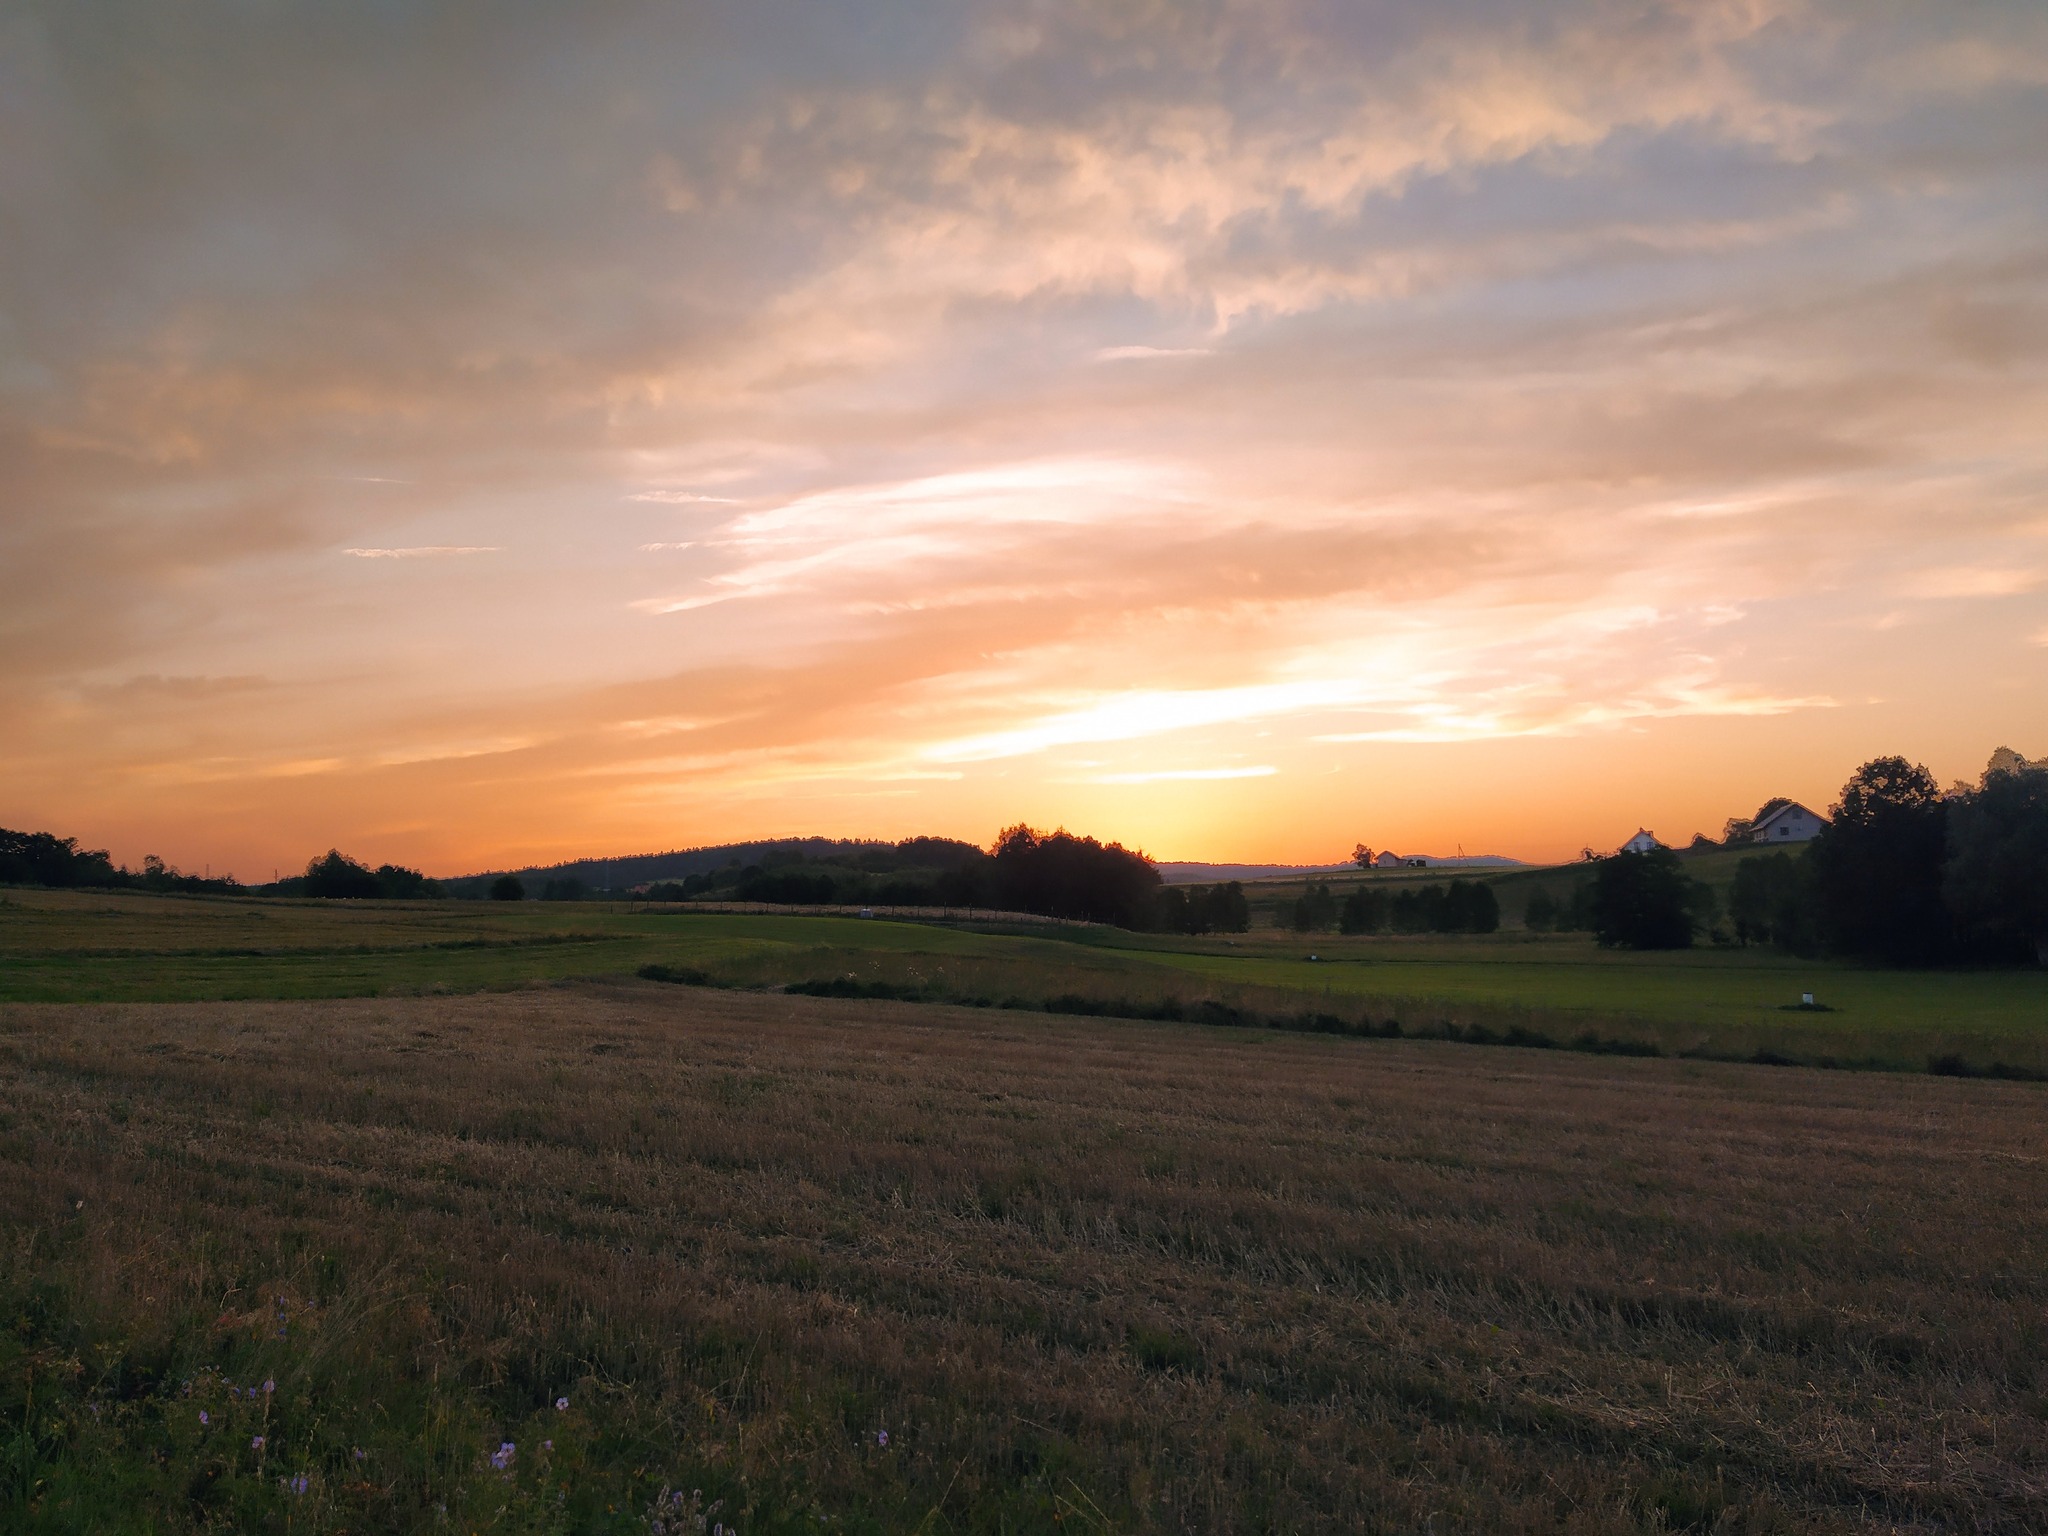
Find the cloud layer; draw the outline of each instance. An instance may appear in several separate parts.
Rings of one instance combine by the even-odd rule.
[[[797,830],[985,835],[1020,815],[1093,827],[1174,857],[1320,857],[1353,841],[1559,854],[1649,824],[1680,836],[1779,791],[1821,802],[1860,756],[1896,748],[1962,774],[1997,740],[2048,739],[2048,162],[2048,19],[2037,5],[1309,3],[796,7],[513,6],[483,29],[467,9],[280,6],[215,26],[133,5],[26,7],[0,22],[0,201],[12,242],[0,289],[0,699],[0,818],[256,873],[335,843],[444,868]]]

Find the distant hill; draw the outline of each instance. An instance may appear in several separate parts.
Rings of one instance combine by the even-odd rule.
[[[1155,866],[1166,884],[1204,883],[1216,881],[1265,879],[1351,872],[1356,868],[1350,861],[1319,865],[1248,864],[1207,863],[1188,861],[1162,861]],[[1444,857],[1426,856],[1431,868],[1521,868],[1522,861],[1495,855]]]
[[[444,879],[440,883],[453,896],[481,896],[499,875],[514,874],[536,892],[549,880],[577,881],[592,891],[625,891],[658,882],[681,880],[734,866],[843,862],[882,872],[910,865],[946,867],[972,861],[975,845],[944,838],[919,838],[900,843],[883,840],[836,839],[816,836],[761,840],[604,859],[578,859],[550,865],[497,869]],[[1210,863],[1195,861],[1162,861],[1156,865],[1164,884],[1183,884],[1341,873],[1354,867],[1348,862],[1313,865]],[[1521,862],[1495,855],[1461,858],[1430,858],[1431,867],[1516,867]]]
[[[1308,865],[1211,863],[1190,861],[1158,861],[1155,866],[1165,884],[1203,883],[1216,881],[1245,880],[1339,872],[1355,868],[1349,861],[1340,864]]]
[[[501,874],[511,873],[530,886],[550,880],[576,880],[592,890],[625,890],[660,881],[676,881],[732,866],[841,860],[870,863],[889,869],[908,857],[923,856],[918,862],[940,865],[953,864],[976,848],[947,838],[914,839],[904,844],[883,840],[834,839],[814,836],[754,841],[611,858],[574,860],[551,865],[492,870],[441,881],[452,895],[478,894]]]

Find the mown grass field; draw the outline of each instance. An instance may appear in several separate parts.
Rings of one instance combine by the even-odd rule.
[[[2048,1527],[2048,1091],[2038,1085],[1509,1050],[587,980],[457,997],[0,1007],[0,1530],[22,1531],[906,1532],[2032,1532]]]
[[[1759,947],[1642,955],[1602,951],[1586,936],[1508,932],[1476,938],[1303,936],[1266,929],[1239,936],[1187,939],[1080,928],[1001,931],[848,917],[725,914],[621,904],[327,903],[17,891],[0,896],[0,1001],[153,1001],[452,993],[582,977],[629,976],[649,964],[696,972],[717,983],[766,989],[838,978],[927,999],[1035,1006],[1075,999],[1135,1013],[1208,1002],[1264,1018],[1319,1013],[1347,1023],[1524,1032],[1566,1043],[1585,1035],[1723,1057],[1777,1056],[1922,1070],[1932,1061],[2048,1072],[2048,972],[1896,972],[1793,959]],[[1793,1011],[1809,991],[1831,1012]]]

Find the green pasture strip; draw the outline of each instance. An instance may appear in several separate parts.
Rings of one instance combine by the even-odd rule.
[[[653,979],[755,989],[780,987],[830,995],[1377,1036],[1396,1034],[1482,1043],[1559,1046],[1607,1052],[1637,1047],[1649,1054],[1911,1071],[1985,1072],[2029,1077],[2048,1072],[2048,1027],[2033,1030],[1995,1023],[1997,998],[1963,999],[1951,1020],[1931,1022],[1867,1013],[1756,1009],[1722,1018],[1622,1007],[1557,1006],[1498,987],[1457,997],[1441,978],[1463,967],[1388,967],[1388,988],[1352,991],[1322,984],[1344,968],[1328,964],[1305,966],[1315,984],[1270,965],[1197,964],[1217,957],[1070,946],[1068,958],[999,951],[949,954],[836,946],[765,946],[723,963],[674,955],[642,973]],[[1632,956],[1613,958],[1616,973],[1659,977]],[[2008,980],[1995,976],[1915,977],[1916,981],[1970,984]],[[1899,977],[1864,973],[1858,978],[1878,985]]]
[[[848,981],[914,998],[1162,1016],[1208,1003],[1251,1019],[1323,1015],[1364,1030],[1396,1022],[1409,1031],[1634,1042],[1666,1052],[1827,1060],[1922,1070],[1932,1060],[2048,1070],[2048,972],[1880,972],[1753,949],[1643,954],[1601,950],[1583,935],[1313,937],[1274,931],[1194,938],[1077,927],[1031,930],[836,916],[736,914],[620,903],[335,903],[14,891],[0,896],[0,1001],[91,1002],[330,997],[468,992],[633,973],[651,965],[749,989]],[[1792,1012],[1805,991],[1832,1011]]]

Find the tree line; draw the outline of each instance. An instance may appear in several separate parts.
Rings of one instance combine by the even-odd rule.
[[[143,890],[153,892],[229,892],[243,889],[231,876],[215,877],[184,873],[154,854],[147,855],[139,872],[113,863],[107,850],[80,848],[77,838],[60,838],[48,832],[21,832],[0,827],[0,884],[30,885],[54,888],[83,887]]]
[[[1281,909],[1280,925],[1301,933],[1335,930],[1348,935],[1384,933],[1490,933],[1499,929],[1500,913],[1498,899],[1492,888],[1484,882],[1454,879],[1447,885],[1410,886],[1391,891],[1381,886],[1359,885],[1340,900],[1327,882],[1310,882],[1301,897]]]
[[[1528,928],[1591,931],[1603,945],[1645,949],[1683,948],[1702,936],[1743,944],[1768,943],[1804,957],[1824,954],[1902,966],[2048,963],[2048,768],[2001,750],[1975,786],[1958,785],[1944,793],[1926,768],[1897,755],[1873,759],[1856,770],[1831,808],[1829,821],[1798,855],[1781,849],[1739,861],[1724,917],[1713,889],[1687,876],[1678,855],[1662,849],[1598,859],[1562,902],[1540,887],[1530,898],[1523,918]]]
[[[1900,965],[2048,963],[2048,764],[2030,764],[2002,752],[1974,786],[1957,786],[1944,794],[1924,767],[1894,755],[1867,762],[1847,783],[1827,825],[1797,860],[1782,853],[1741,861],[1729,909],[1739,940],[1771,943],[1799,954],[1830,953]]]

